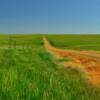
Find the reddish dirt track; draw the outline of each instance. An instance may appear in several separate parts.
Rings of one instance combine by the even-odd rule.
[[[69,57],[73,59],[72,61],[68,62],[67,61],[63,63],[65,64],[62,64],[66,67],[70,66],[70,67],[74,68],[72,67],[77,68],[77,67],[79,68],[86,74],[87,78],[91,84],[96,85],[100,85],[100,52],[98,51],[94,51],[92,50],[88,51],[90,50],[85,51],[69,50],[64,50],[56,48],[52,46],[51,45],[46,38],[43,38],[44,44],[45,49],[50,53],[56,56],[63,57]]]

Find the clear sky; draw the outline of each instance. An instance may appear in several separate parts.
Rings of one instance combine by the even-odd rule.
[[[100,0],[0,0],[0,33],[100,33]]]

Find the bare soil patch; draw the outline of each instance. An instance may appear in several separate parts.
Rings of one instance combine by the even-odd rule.
[[[75,68],[79,68],[85,73],[88,80],[91,84],[96,85],[100,85],[100,52],[98,51],[90,50],[84,51],[86,50],[79,50],[81,51],[75,50],[64,50],[57,48],[56,48],[52,46],[51,45],[46,38],[43,38],[44,44],[45,49],[50,53],[56,56],[63,57],[69,57],[73,59],[74,60],[68,61],[64,61],[63,64],[64,67],[69,67],[69,66],[73,68],[73,67]]]

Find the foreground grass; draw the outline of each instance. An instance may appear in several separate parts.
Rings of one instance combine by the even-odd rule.
[[[65,69],[58,69],[58,68],[52,61],[52,56],[45,52],[43,48],[39,46],[40,47],[35,48],[19,49],[10,49],[0,50],[0,100],[99,100],[100,98],[100,88],[89,86],[82,74],[76,69],[69,69],[71,68]]]

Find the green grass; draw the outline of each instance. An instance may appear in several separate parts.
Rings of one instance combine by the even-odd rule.
[[[20,35],[15,34],[9,35],[10,34],[6,35],[0,35],[0,44],[1,46],[8,45],[16,45],[21,46],[19,45],[23,46],[22,45],[28,46],[26,45],[30,46],[34,45],[35,46],[41,46],[43,44],[42,37],[45,36],[46,36],[53,45],[61,48],[70,49],[93,49],[100,50],[100,35],[77,35],[71,34],[73,35],[67,34],[69,35],[53,35],[37,34],[33,35],[29,34],[31,35],[25,34],[27,35],[18,34]]]
[[[83,49],[81,50],[85,49],[88,50],[86,49],[100,50],[100,35],[77,35],[71,34],[73,35],[68,34],[70,35],[48,35],[48,37],[52,44],[58,47],[66,49]]]
[[[42,35],[10,35],[10,37],[12,41],[9,39],[9,35],[1,35],[0,40],[1,47],[5,45],[6,46],[8,46],[9,48],[4,49],[0,49],[0,100],[99,100],[100,98],[100,87],[94,87],[88,84],[88,83],[83,73],[82,73],[77,69],[66,68],[59,69],[57,65],[55,65],[50,54],[46,52],[42,46],[43,42],[42,41]],[[100,49],[95,46],[97,42],[99,46],[100,38],[100,36],[94,35],[96,36],[85,36],[86,38],[83,36],[79,35],[76,36],[72,35],[64,35],[60,36],[52,35],[46,35],[51,42],[55,46],[66,49],[68,47],[71,49],[75,47],[73,46],[77,46],[76,50],[77,49],[87,49],[87,45],[91,44],[92,45],[91,49],[95,49],[100,50]],[[20,49],[15,46],[23,46],[23,44],[24,44],[26,48],[22,48]],[[74,41],[72,41],[72,38],[74,38]],[[70,42],[71,46],[68,44]],[[9,45],[13,47],[13,48],[9,47],[10,46]],[[82,46],[80,45],[84,45],[84,48]],[[88,42],[85,41],[87,40]],[[15,43],[16,40],[16,45]],[[76,41],[75,43],[73,42]]]

